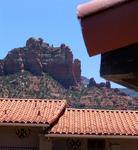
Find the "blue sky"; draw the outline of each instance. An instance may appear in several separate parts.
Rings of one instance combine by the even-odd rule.
[[[0,29],[0,59],[4,58],[9,50],[15,48],[24,46],[26,41],[30,37],[40,37],[44,39],[48,43],[55,46],[59,46],[62,43],[64,43],[70,47],[72,51],[75,58],[80,58],[82,65],[82,75],[83,75],[89,78],[93,76],[98,83],[104,80],[99,76],[100,62],[100,56],[90,57],[88,56],[86,48],[83,39],[79,22],[76,15],[76,9],[77,5],[81,3],[86,2],[86,0],[54,0],[56,1],[48,0],[0,0],[0,20],[1,24]],[[112,83],[112,87],[118,87],[120,86]]]

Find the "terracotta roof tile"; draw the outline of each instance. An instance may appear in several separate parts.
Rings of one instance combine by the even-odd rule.
[[[6,99],[0,98],[0,124],[9,123],[14,123],[33,124],[47,124],[47,125],[51,124],[60,116],[61,112],[65,109],[66,105],[66,101],[64,100],[51,100],[43,99],[45,100],[35,99]]]
[[[138,135],[138,112],[136,111],[129,111],[109,110],[97,110],[83,109],[85,110],[79,109],[75,109],[67,108],[65,111],[65,112],[60,118],[58,122],[49,132],[51,134],[73,134],[94,135],[111,135],[116,136],[114,135],[125,136],[134,136]]]

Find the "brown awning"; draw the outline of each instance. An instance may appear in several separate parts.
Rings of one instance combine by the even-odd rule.
[[[138,1],[136,0],[94,0],[87,3],[79,5],[77,10],[77,14],[81,21],[82,31],[85,43],[88,50],[89,55],[92,56],[94,55],[103,53],[123,47],[138,42]]]

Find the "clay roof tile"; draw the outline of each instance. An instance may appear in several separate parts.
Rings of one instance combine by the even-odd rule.
[[[138,126],[137,128],[138,120],[138,112],[136,111],[130,111],[110,110],[100,110],[84,109],[78,109],[66,108],[65,112],[60,118],[56,125],[49,131],[49,134],[70,134],[75,135],[73,134],[84,135],[108,135],[117,136],[115,135],[124,136],[128,136],[126,135],[133,136],[137,136],[138,134]]]
[[[43,99],[45,100],[37,99],[17,99],[5,98],[0,98],[0,124],[8,123],[21,124],[30,124],[34,125],[36,124],[49,125],[53,123],[60,117],[60,115],[65,108],[66,106],[66,101],[64,100],[55,100]]]

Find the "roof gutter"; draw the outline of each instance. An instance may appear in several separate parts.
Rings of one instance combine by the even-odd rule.
[[[29,127],[47,127],[47,128],[51,125],[47,124],[36,124],[26,123],[28,124],[22,123],[0,123],[0,126],[16,126]]]
[[[138,136],[135,136],[131,135],[133,136],[129,136],[125,135],[127,136],[123,135],[122,136],[120,135],[84,135],[70,134],[45,134],[45,137],[54,138],[92,138],[96,139],[94,138],[99,139],[104,139],[102,138],[107,139],[138,139]]]

